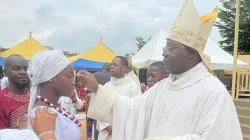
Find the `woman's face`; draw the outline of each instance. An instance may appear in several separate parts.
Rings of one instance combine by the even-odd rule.
[[[64,96],[71,97],[72,93],[73,89],[74,91],[74,85],[73,87],[74,81],[74,69],[72,64],[69,64],[65,69],[56,76],[53,79],[53,81],[55,85],[56,90],[59,95],[60,96]]]

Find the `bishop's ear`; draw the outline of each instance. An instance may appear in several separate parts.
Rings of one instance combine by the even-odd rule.
[[[199,55],[197,51],[194,49],[188,47],[188,51],[189,53],[188,58],[191,59],[197,56],[198,55]]]
[[[123,66],[122,69],[124,72],[128,72],[127,71],[128,68],[125,66]]]
[[[165,74],[164,77],[164,78],[168,78],[169,76],[169,74]]]

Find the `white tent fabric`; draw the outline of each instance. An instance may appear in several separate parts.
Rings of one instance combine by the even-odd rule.
[[[132,57],[133,63],[135,65],[140,68],[146,68],[151,64],[154,62],[158,61],[162,61],[163,59],[162,55],[163,49],[166,45],[166,39],[168,35],[168,34],[165,30],[161,29],[156,35],[152,37],[150,41],[140,50]],[[208,39],[204,53],[210,56],[211,58],[211,66],[213,70],[232,69],[233,65],[233,56],[225,51],[210,39]],[[239,60],[237,60],[238,67],[245,67],[249,65]]]

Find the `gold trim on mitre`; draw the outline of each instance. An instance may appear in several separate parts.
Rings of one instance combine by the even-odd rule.
[[[170,32],[168,38],[169,39],[176,41],[190,47],[195,49],[199,52],[203,52],[204,48],[205,48],[208,37],[210,35],[213,25],[218,14],[218,7],[215,8],[212,13],[205,15],[201,17],[199,16],[194,4],[192,0],[186,0]]]
[[[180,12],[177,17],[175,22],[169,34],[168,39],[170,39],[178,42],[189,47],[194,49],[198,51],[200,55],[204,62],[203,54],[202,54],[205,48],[208,38],[210,34],[216,18],[218,15],[218,7],[217,7],[210,13],[200,17],[197,11],[193,2],[193,0],[186,0],[183,5]]]

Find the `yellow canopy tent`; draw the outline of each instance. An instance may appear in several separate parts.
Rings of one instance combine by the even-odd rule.
[[[20,55],[24,57],[28,60],[31,60],[34,54],[39,51],[46,50],[48,49],[42,45],[34,39],[31,36],[31,31],[30,34],[29,38],[17,45],[1,53],[0,52],[0,57],[6,58],[7,57],[11,55],[16,54]]]
[[[93,47],[89,50],[79,55],[75,56],[69,57],[70,61],[72,62],[80,58],[94,61],[103,62],[110,62],[118,55],[102,43],[103,38],[101,36],[100,42]]]

